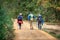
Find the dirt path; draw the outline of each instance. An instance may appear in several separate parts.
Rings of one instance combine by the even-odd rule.
[[[58,40],[56,39],[47,33],[41,30],[38,30],[36,26],[35,28],[35,24],[34,26],[33,24],[34,30],[30,30],[29,23],[26,21],[25,20],[22,26],[22,28],[23,29],[19,30],[18,25],[16,20],[15,19],[14,26],[15,32],[15,36],[14,40]]]

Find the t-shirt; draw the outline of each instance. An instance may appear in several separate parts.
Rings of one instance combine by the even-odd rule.
[[[29,14],[29,16],[28,14],[29,20],[33,21],[33,14]]]

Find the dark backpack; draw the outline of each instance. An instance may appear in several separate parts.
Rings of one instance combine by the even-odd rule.
[[[38,20],[41,24],[42,17],[40,16],[39,15]]]
[[[22,20],[22,16],[18,16],[18,20]]]

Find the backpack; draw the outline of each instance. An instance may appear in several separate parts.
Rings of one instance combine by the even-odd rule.
[[[18,20],[22,20],[22,16],[19,15],[18,18]]]
[[[39,15],[38,20],[41,24],[42,19],[41,15],[40,17]]]
[[[22,24],[23,23],[22,19],[22,15],[21,17],[19,14],[17,23],[21,23]]]
[[[30,15],[30,20],[33,21],[33,15]]]

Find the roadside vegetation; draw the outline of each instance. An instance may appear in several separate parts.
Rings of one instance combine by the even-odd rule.
[[[23,13],[23,17],[25,17],[24,20],[27,20],[27,15],[28,15],[30,11],[36,16],[40,13],[40,15],[41,13],[45,22],[53,23],[57,22],[55,23],[59,23],[60,21],[60,0],[0,0],[0,40],[9,40],[13,39],[14,35],[14,31],[13,26],[12,17],[13,19],[17,18],[17,17],[20,12]],[[60,38],[60,34],[57,34],[56,37]],[[54,33],[49,33],[52,34]]]

